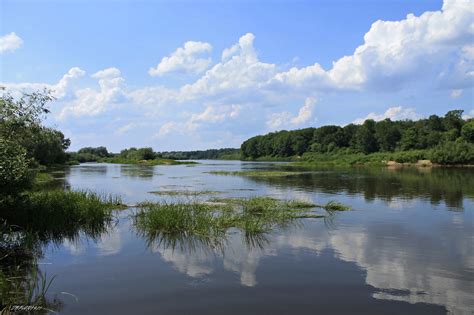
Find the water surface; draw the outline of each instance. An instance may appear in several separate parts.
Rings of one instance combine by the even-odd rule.
[[[472,314],[474,285],[474,169],[407,169],[399,170],[379,169],[313,170],[309,173],[285,177],[257,178],[211,175],[210,171],[235,171],[273,168],[272,163],[250,163],[231,161],[200,161],[199,165],[148,166],[101,164],[83,164],[55,173],[59,184],[72,189],[85,189],[121,195],[126,204],[132,205],[145,200],[173,200],[177,198],[206,198],[214,196],[180,197],[150,194],[151,191],[185,190],[218,192],[220,197],[272,196],[278,198],[302,199],[320,204],[333,200],[353,206],[352,211],[338,213],[325,219],[304,219],[284,229],[274,231],[261,239],[250,241],[237,231],[230,231],[223,247],[213,248],[183,240],[176,247],[159,240],[146,240],[134,229],[130,217],[133,209],[117,212],[115,225],[95,240],[85,236],[47,247],[40,267],[49,275],[57,275],[48,293],[52,297],[57,294],[63,304],[60,313],[69,314],[243,314],[446,314]]]

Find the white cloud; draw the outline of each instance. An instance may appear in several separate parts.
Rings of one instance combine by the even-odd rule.
[[[0,53],[11,52],[12,52],[19,48],[23,44],[23,40],[14,32],[13,32],[6,35],[0,37]]]
[[[77,90],[74,94],[75,95],[75,99],[64,106],[58,115],[58,119],[62,120],[69,116],[93,116],[101,113],[105,111],[115,103],[124,93],[122,86],[124,81],[119,70],[115,68],[108,68],[97,72],[90,77],[98,79],[99,89],[87,88]]]
[[[386,110],[383,114],[370,113],[364,118],[359,118],[353,121],[354,124],[363,124],[365,120],[371,119],[376,121],[380,121],[385,119],[398,120],[416,120],[422,117],[420,114],[416,113],[415,109],[411,108],[404,108],[401,106],[396,107],[391,107]]]
[[[462,94],[463,90],[459,89],[454,89],[456,90],[452,90],[451,93],[451,97],[455,99],[460,97]]]
[[[294,128],[310,123],[314,115],[314,105],[294,106],[308,99],[320,99],[324,94],[325,103],[320,106],[330,106],[332,95],[345,95],[339,92],[351,91],[346,95],[359,96],[380,94],[387,100],[393,96],[397,102],[408,94],[434,96],[433,92],[443,89],[456,97],[462,90],[464,94],[472,93],[471,89],[474,78],[474,46],[471,41],[474,34],[474,10],[468,1],[458,1],[446,0],[442,9],[434,12],[426,12],[419,16],[410,15],[399,21],[376,21],[365,35],[361,45],[355,48],[352,54],[338,58],[326,69],[316,62],[306,66],[287,69],[289,63],[273,64],[260,59],[254,46],[257,37],[251,33],[243,34],[238,41],[222,51],[221,58],[217,63],[211,66],[209,54],[212,49],[211,44],[202,42],[188,42],[161,60],[160,64],[150,70],[150,75],[163,75],[177,72],[192,73],[203,73],[194,81],[181,86],[155,85],[127,88],[119,70],[115,68],[103,69],[84,79],[85,71],[73,67],[58,83],[0,83],[15,90],[27,89],[52,88],[59,99],[57,103],[62,109],[59,118],[100,115],[120,106],[123,102],[125,115],[134,110],[134,121],[152,117],[157,128],[157,136],[184,134],[198,137],[196,129],[207,131],[207,144],[212,144],[217,134],[232,133],[238,139],[264,132],[269,128]],[[414,109],[394,107],[386,113],[372,113],[365,118],[414,119],[418,117]],[[347,108],[342,106],[333,108],[342,112]],[[131,127],[122,131],[138,133]],[[354,106],[360,105],[360,101],[354,101]]]
[[[111,78],[115,78],[121,76],[121,74],[120,70],[114,67],[110,67],[97,72],[90,76],[93,78],[104,79]]]
[[[473,119],[474,117],[474,109],[471,109],[468,113],[463,115],[462,118],[466,120],[469,119]]]
[[[198,74],[206,70],[211,63],[211,58],[202,58],[202,56],[211,52],[213,47],[208,43],[204,42],[189,41],[184,44],[184,46],[179,48],[168,56],[162,58],[161,62],[156,67],[148,69],[151,76],[161,76],[169,73],[178,72],[194,74]]]
[[[458,85],[468,85],[473,78],[473,66],[472,59],[468,60],[466,56],[470,54],[474,29],[474,7],[469,0],[464,1],[446,0],[441,11],[427,12],[418,17],[411,14],[407,15],[406,19],[399,21],[378,21],[372,24],[371,29],[364,35],[364,44],[356,48],[353,54],[349,56],[345,56],[334,62],[331,69],[326,71],[317,63],[311,66],[302,68],[294,68],[275,76],[275,82],[299,87],[303,86],[316,88],[390,90],[400,88],[421,76],[428,78],[435,78],[442,87],[449,88],[453,82]]]
[[[162,137],[168,135],[173,132],[180,134],[192,134],[205,123],[221,123],[226,120],[238,118],[242,109],[242,105],[233,104],[231,105],[222,105],[218,106],[208,105],[202,112],[196,113],[185,113],[191,117],[185,122],[167,122],[162,125],[155,137]]]
[[[24,83],[0,83],[0,85],[5,87],[13,95],[19,97],[23,91],[29,92],[33,91],[42,90],[46,88],[52,91],[54,97],[58,99],[62,99],[69,93],[73,90],[72,84],[79,78],[84,76],[86,72],[78,67],[73,67],[65,74],[61,78],[56,84],[40,83],[22,82]]]
[[[297,127],[301,125],[310,121],[313,116],[313,113],[316,102],[316,99],[309,97],[305,100],[304,105],[299,109],[298,114],[294,116],[289,112],[285,112],[275,113],[271,114],[269,119],[267,121],[267,126],[271,129],[276,129],[284,127]]]

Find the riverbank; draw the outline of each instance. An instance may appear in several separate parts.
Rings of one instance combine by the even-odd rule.
[[[289,162],[293,166],[322,167],[340,167],[363,166],[396,167],[474,167],[474,160],[474,156],[463,157],[463,161],[473,161],[468,163],[463,162],[459,164],[455,161],[448,163],[441,158],[435,156],[428,150],[413,150],[411,151],[385,152],[381,152],[369,154],[357,153],[323,153],[307,152],[300,156],[292,156],[287,158],[273,157],[262,157],[252,160],[246,159],[246,161]]]

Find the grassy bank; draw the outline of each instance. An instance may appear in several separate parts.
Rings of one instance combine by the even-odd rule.
[[[29,233],[33,233],[38,238],[45,241],[52,240],[59,240],[63,237],[74,238],[80,229],[96,234],[98,234],[103,230],[104,224],[109,223],[112,219],[112,215],[111,210],[125,207],[122,203],[120,198],[108,195],[104,195],[86,191],[49,190],[50,191],[33,191],[24,193],[20,196],[14,199],[5,199],[0,202],[1,219],[9,225],[14,225]]]
[[[441,148],[429,150],[416,150],[389,152],[379,152],[368,154],[344,151],[328,153],[307,152],[300,156],[293,156],[285,158],[261,157],[254,160],[259,161],[281,161],[292,162],[291,165],[308,166],[333,167],[364,166],[466,166],[470,166],[474,165],[474,148],[469,144],[460,144],[461,147],[453,146],[448,146]]]

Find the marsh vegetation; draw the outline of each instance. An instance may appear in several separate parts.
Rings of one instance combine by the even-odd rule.
[[[138,209],[133,217],[135,227],[150,241],[156,241],[174,246],[185,243],[199,243],[214,247],[222,246],[230,229],[237,229],[246,237],[253,239],[259,235],[269,233],[275,228],[283,228],[296,223],[298,219],[313,218],[322,218],[326,216],[322,213],[316,213],[315,208],[324,208],[327,212],[348,210],[351,208],[333,201],[325,205],[317,205],[309,202],[298,200],[281,200],[268,197],[253,197],[249,198],[213,198],[206,202],[200,201],[156,202],[147,202],[137,205]]]

